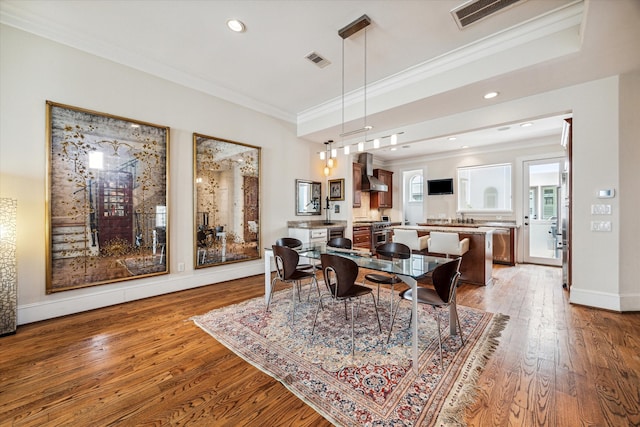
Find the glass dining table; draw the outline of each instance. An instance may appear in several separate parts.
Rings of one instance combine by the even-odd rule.
[[[453,259],[426,255],[412,254],[410,258],[389,260],[372,257],[369,253],[358,250],[351,250],[328,247],[325,243],[310,243],[296,249],[301,258],[319,261],[322,253],[330,253],[346,257],[355,261],[358,267],[396,275],[406,284],[412,288],[415,296],[419,280],[434,270],[440,265],[453,261]],[[414,373],[418,370],[418,304],[415,297],[412,301],[412,362]],[[272,265],[273,252],[271,248],[265,248],[265,304],[271,292],[271,273],[274,269]],[[451,304],[449,312],[450,335],[457,335],[455,308],[455,304]]]

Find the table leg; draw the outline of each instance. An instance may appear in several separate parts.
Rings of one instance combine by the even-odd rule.
[[[415,374],[419,374],[418,357],[418,305],[417,298],[412,298],[412,360],[413,370]],[[417,281],[413,278],[409,276],[399,275],[397,276],[412,288],[413,295],[417,295]]]
[[[418,353],[418,305],[417,298],[412,298],[412,361],[414,373],[419,374],[418,360],[419,362]],[[449,315],[450,333],[453,335],[457,335],[456,314],[455,302],[449,306]],[[412,288],[413,295],[417,295],[417,281],[410,276],[398,275],[399,278],[406,284]]]
[[[268,301],[271,290],[271,261],[273,257],[273,250],[265,250],[264,258],[265,282],[265,305]]]

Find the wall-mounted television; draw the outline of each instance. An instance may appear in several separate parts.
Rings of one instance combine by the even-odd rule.
[[[427,185],[428,195],[441,195],[452,194],[454,193],[453,188],[453,178],[444,179],[430,180],[427,181]]]

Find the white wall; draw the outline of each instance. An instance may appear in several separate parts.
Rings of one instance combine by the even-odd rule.
[[[196,132],[262,147],[261,206],[262,244],[287,234],[286,221],[294,219],[294,178],[318,179],[321,171],[313,155],[317,147],[298,139],[293,125],[219,99],[6,26],[0,26],[0,196],[18,199],[18,323],[22,324],[135,299],[255,274],[263,274],[263,260],[197,270],[193,269],[192,134]],[[170,127],[170,251],[169,265],[171,274],[45,295],[45,172],[47,163],[45,133],[45,100],[57,102]],[[185,272],[178,272],[178,263],[185,263]]]
[[[640,306],[640,265],[638,261],[640,254],[640,122],[640,70],[620,77],[620,125],[619,176],[620,218],[621,230],[619,248],[620,246],[620,293],[622,297],[621,310],[638,310]]]

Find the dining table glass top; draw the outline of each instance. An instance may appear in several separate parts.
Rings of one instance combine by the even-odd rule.
[[[409,276],[415,279],[419,279],[431,272],[440,265],[453,261],[451,258],[447,258],[416,254],[412,254],[410,258],[406,259],[379,259],[365,251],[340,249],[327,246],[326,243],[308,243],[299,248],[295,249],[301,257],[319,260],[323,253],[339,255],[354,260],[359,267],[393,274]]]

